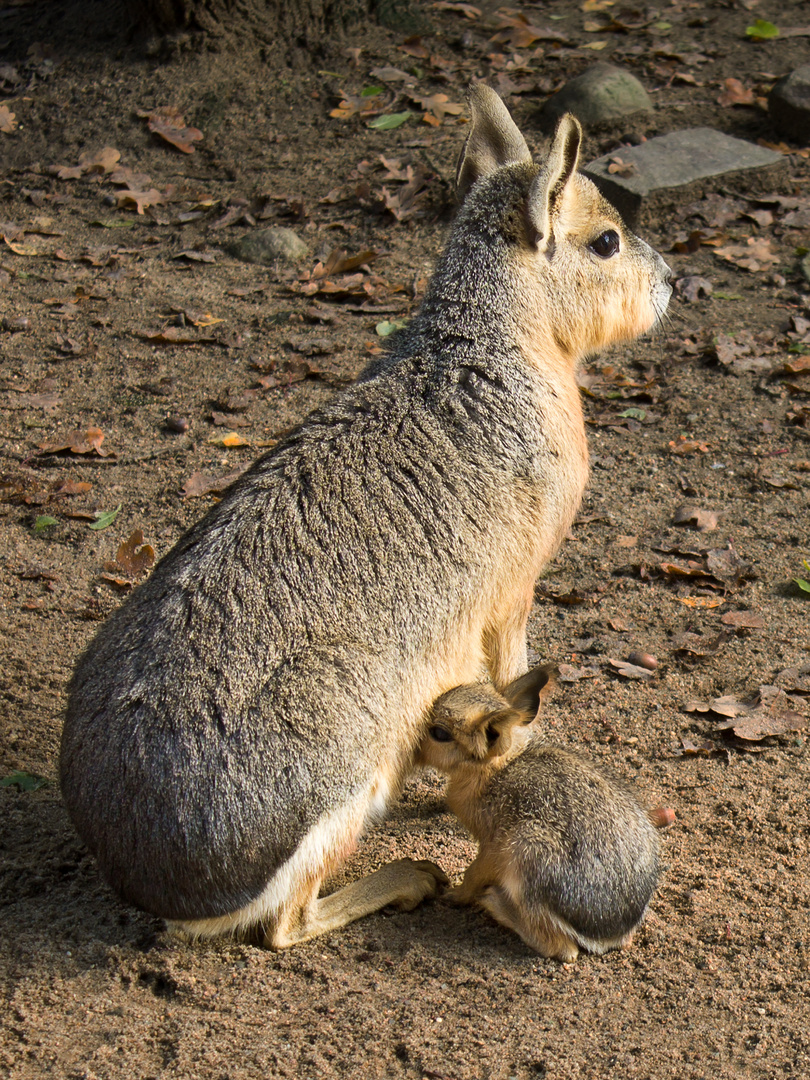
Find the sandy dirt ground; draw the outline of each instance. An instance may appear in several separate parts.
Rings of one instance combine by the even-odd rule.
[[[586,160],[641,138],[701,123],[750,140],[780,141],[760,103],[775,78],[808,59],[807,35],[754,42],[745,33],[757,17],[800,30],[809,20],[803,3],[663,2],[655,12],[553,0],[521,9],[529,25],[556,33],[524,44],[493,5],[471,19],[456,4],[426,9],[435,32],[406,43],[396,33],[362,28],[329,52],[291,66],[250,26],[207,45],[193,36],[152,44],[126,35],[114,4],[0,4],[0,597],[3,639],[0,686],[0,1076],[15,1080],[414,1078],[418,1080],[804,1078],[810,1073],[810,761],[804,727],[810,713],[810,595],[795,584],[810,557],[810,286],[798,266],[810,243],[810,160],[790,143],[778,192],[715,188],[645,218],[639,228],[682,278],[703,278],[714,291],[672,300],[669,323],[653,338],[590,360],[582,375],[593,475],[577,524],[538,588],[528,630],[532,657],[561,663],[565,680],[543,720],[550,739],[585,751],[634,784],[648,805],[674,807],[678,820],[664,836],[666,873],[632,948],[565,966],[539,957],[481,912],[434,901],[411,913],[385,912],[280,955],[234,942],[187,944],[114,897],[70,827],[55,776],[66,684],[78,653],[140,575],[136,556],[146,542],[160,557],[216,496],[212,483],[232,474],[349,381],[385,346],[380,331],[415,310],[453,212],[452,178],[465,127],[455,110],[471,77],[486,77],[504,93],[532,147],[543,150],[539,104],[569,76],[601,58],[626,66],[653,93],[654,114],[587,139]],[[444,806],[438,775],[415,776],[390,818],[367,836],[336,885],[402,855],[434,859],[457,881],[476,847]],[[254,265],[234,257],[230,245],[271,225],[293,228],[308,247],[298,264]],[[149,116],[169,105],[202,134],[185,154],[149,130]],[[652,677],[628,678],[617,665],[636,650],[657,657]],[[409,108],[415,116],[394,130],[368,128],[368,119]],[[389,66],[415,73],[411,91],[374,73]],[[358,268],[337,261],[373,251]]]

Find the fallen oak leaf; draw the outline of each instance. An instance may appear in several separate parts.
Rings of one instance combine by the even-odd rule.
[[[111,147],[105,147],[99,151],[82,153],[79,157],[79,165],[85,173],[92,173],[109,174],[115,170],[122,154],[116,149]]]
[[[699,532],[712,531],[718,527],[718,516],[716,512],[704,510],[690,504],[684,504],[673,513],[673,523],[677,525],[693,524]]]
[[[101,445],[105,437],[101,429],[93,427],[85,430],[77,430],[70,433],[61,441],[51,443],[41,444],[38,449],[40,455],[58,454],[67,452],[80,455],[89,454],[95,454],[100,457],[115,456],[114,452],[103,449]]]
[[[729,107],[735,105],[742,105],[747,106],[756,104],[756,99],[753,90],[745,88],[741,81],[735,78],[728,78],[724,80],[724,89],[717,99],[717,103],[724,107]]]
[[[108,575],[116,575],[116,584],[120,584],[120,580],[117,575],[123,574],[130,586],[134,580],[144,575],[151,567],[155,560],[155,552],[152,546],[144,542],[144,537],[141,529],[135,529],[127,540],[121,542],[118,549],[115,560],[104,563],[104,569]],[[107,576],[101,575],[105,580]]]
[[[145,209],[166,203],[164,195],[156,189],[153,188],[147,191],[134,191],[128,189],[115,193],[116,205],[118,209],[134,208],[139,215],[144,215]]]
[[[198,129],[186,126],[184,117],[175,106],[163,106],[151,112],[142,111],[138,112],[139,117],[146,119],[149,130],[154,134],[185,154],[191,154],[195,150],[193,143],[203,139],[203,133]]]
[[[0,132],[7,134],[11,134],[17,126],[16,114],[10,111],[7,105],[3,104],[0,107]]]
[[[439,126],[442,122],[445,115],[460,115],[463,111],[463,105],[451,102],[447,94],[438,93],[430,96],[409,95],[410,99],[424,111],[423,120],[434,126]]]
[[[770,240],[766,237],[750,237],[745,245],[729,245],[725,247],[717,247],[713,250],[717,256],[736,265],[742,269],[752,272],[763,272],[772,268],[780,263],[780,257],[771,250]]]

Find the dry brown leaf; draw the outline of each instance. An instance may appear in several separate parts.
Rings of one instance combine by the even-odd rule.
[[[0,103],[0,133],[9,134],[13,132],[17,126],[16,114],[10,111],[7,105]]]
[[[744,245],[731,245],[715,248],[715,254],[721,258],[751,272],[761,272],[769,270],[780,263],[780,257],[772,252],[770,239],[766,237],[750,237]]]
[[[242,466],[220,477],[215,477],[196,471],[185,481],[181,493],[187,498],[204,496],[210,494],[221,494],[236,481],[249,466],[248,462]]]
[[[701,658],[713,656],[734,636],[730,630],[724,630],[711,638],[701,635],[685,632],[675,635],[671,643],[672,651],[696,658]]]
[[[506,9],[495,12],[496,26],[497,32],[490,40],[496,44],[506,45],[519,49],[528,47],[537,41],[550,41],[566,44],[570,43],[569,36],[549,29],[544,29],[530,23],[522,12]]]
[[[479,8],[467,3],[459,2],[450,2],[450,0],[439,0],[432,5],[434,9],[457,13],[463,15],[469,19],[479,19],[482,13]]]
[[[114,171],[121,157],[120,153],[117,149],[110,147],[105,147],[99,151],[82,153],[79,158],[79,165],[84,173],[93,173],[108,174]]]
[[[736,629],[759,629],[765,627],[765,621],[761,614],[749,611],[732,611],[725,614],[721,617],[721,622],[726,625],[732,626]]]
[[[614,156],[609,159],[608,172],[614,174],[624,177],[629,177],[635,175],[638,171],[636,166],[632,163],[625,163],[619,156]]]
[[[693,524],[699,532],[712,531],[718,527],[718,514],[712,511],[704,510],[690,504],[684,504],[676,510],[673,516],[673,523],[677,525],[686,524]]]
[[[440,93],[429,96],[410,95],[410,99],[424,111],[423,120],[434,126],[441,125],[445,115],[455,116],[463,113],[463,105],[451,102],[447,94]]]
[[[808,725],[808,720],[792,710],[785,708],[777,709],[763,705],[752,709],[750,714],[721,722],[716,724],[716,730],[720,731],[731,730],[737,738],[748,741],[758,741],[771,736],[784,735],[804,730]]]
[[[723,599],[715,597],[699,596],[690,596],[686,597],[675,597],[677,601],[693,609],[712,609],[721,606],[726,602]]]
[[[155,551],[151,545],[145,543],[142,529],[135,529],[129,538],[120,544],[114,561],[109,561],[104,564],[104,572],[100,578],[120,589],[130,589],[137,579],[144,576],[155,560]]]
[[[567,664],[558,664],[559,681],[563,683],[570,684],[577,682],[582,679],[598,678],[599,673],[598,669],[591,667],[577,667]]]
[[[353,272],[375,261],[379,256],[379,252],[373,249],[365,250],[354,256],[349,256],[342,248],[333,248],[325,263],[318,262],[311,272],[310,278],[314,279]]]
[[[654,675],[654,670],[624,661],[609,658],[608,662],[617,672],[621,676],[633,680],[650,680]]]
[[[81,455],[86,454],[94,454],[100,457],[114,456],[114,452],[103,449],[101,445],[105,437],[101,429],[93,427],[85,430],[77,430],[70,433],[61,441],[39,445],[39,451],[40,455],[58,454],[67,452]]]
[[[330,117],[338,119],[348,119],[354,116],[359,115],[366,117],[374,115],[382,111],[378,97],[366,97],[351,95],[341,90],[341,100],[338,106],[330,112]]]
[[[706,567],[711,575],[728,586],[737,587],[742,581],[751,577],[751,567],[741,559],[729,542],[727,548],[708,551],[706,555]]]
[[[217,338],[210,336],[192,335],[178,327],[169,326],[157,331],[141,330],[134,331],[137,337],[154,344],[181,345],[196,345],[217,343]]]
[[[155,188],[145,191],[123,190],[115,194],[116,204],[119,209],[126,208],[133,208],[142,216],[147,208],[165,203],[165,196]]]
[[[198,129],[186,126],[184,117],[175,106],[163,106],[151,112],[139,112],[139,116],[146,119],[149,130],[185,154],[190,154],[194,152],[193,143],[203,138],[203,133]]]
[[[774,682],[780,689],[790,692],[805,694],[810,694],[810,663],[783,670],[776,676]]]
[[[724,89],[717,99],[718,104],[724,107],[728,107],[736,105],[752,106],[756,104],[756,99],[753,90],[745,88],[741,81],[735,78],[727,78],[724,82]]]
[[[681,434],[675,440],[671,440],[667,445],[671,453],[683,455],[690,454],[697,452],[705,453],[709,451],[709,445],[700,441],[687,438],[685,435]]]
[[[714,752],[717,748],[714,743],[707,740],[702,740],[696,743],[693,739],[681,738],[681,749],[683,754],[688,755],[697,754],[705,752]]]

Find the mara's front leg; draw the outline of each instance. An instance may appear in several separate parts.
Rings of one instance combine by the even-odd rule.
[[[501,691],[528,670],[528,663],[526,639],[526,627],[534,596],[534,582],[531,581],[500,616],[484,631],[483,644],[489,675],[497,690]]]

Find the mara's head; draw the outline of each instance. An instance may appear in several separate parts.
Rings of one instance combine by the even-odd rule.
[[[535,668],[509,685],[501,695],[490,683],[470,684],[454,688],[437,699],[430,711],[424,736],[417,755],[417,764],[431,766],[449,774],[464,766],[499,766],[519,754],[532,734],[532,726],[539,713],[542,701],[555,689],[557,671],[553,664]]]
[[[458,193],[463,202],[459,220],[479,221],[500,204],[511,255],[513,306],[521,328],[517,338],[529,356],[540,350],[553,350],[571,362],[612,343],[633,339],[651,329],[664,315],[670,296],[670,271],[660,255],[627,228],[620,215],[590,180],[577,172],[582,136],[581,124],[569,113],[560,119],[546,160],[539,165],[533,163],[527,144],[497,93],[479,82],[470,89],[471,128],[460,157],[457,173]]]

